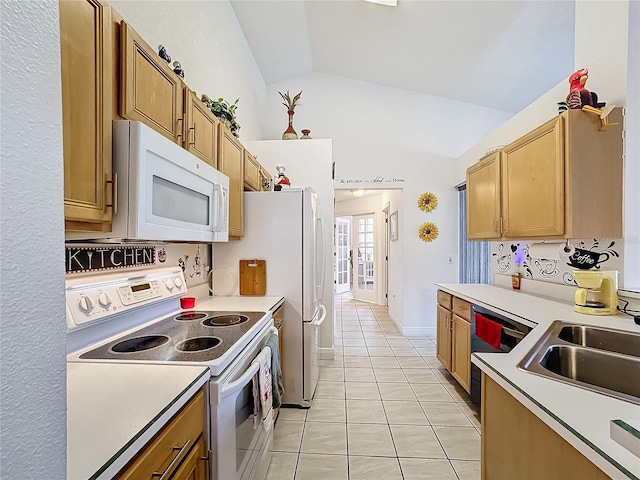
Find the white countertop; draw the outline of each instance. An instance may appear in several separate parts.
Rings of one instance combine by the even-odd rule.
[[[209,379],[208,367],[173,365],[153,365],[105,363],[67,363],[67,479],[72,480],[82,480],[91,478],[110,479],[140,451],[144,446],[188,401]]]
[[[197,299],[196,306],[196,310],[215,311],[217,310],[222,311],[274,311],[280,304],[284,302],[284,298],[275,296],[210,296]]]
[[[472,284],[437,284],[442,290],[473,303],[520,320],[525,319],[531,326],[538,325],[509,353],[480,353],[471,355],[473,363],[500,385],[608,475],[614,478],[640,478],[640,459],[610,438],[610,420],[621,419],[633,424],[640,420],[640,406],[518,369],[517,364],[527,355],[554,320],[601,326],[640,333],[640,326],[635,325],[632,318],[624,315],[608,316],[596,316],[580,314],[573,310],[573,305],[530,295],[523,292],[495,286]],[[629,378],[631,382],[640,380]]]

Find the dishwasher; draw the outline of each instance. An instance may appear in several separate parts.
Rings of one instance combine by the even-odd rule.
[[[473,304],[471,318],[471,353],[509,353],[532,329],[532,327],[485,308]],[[483,316],[487,319],[500,325],[501,326],[500,333],[499,347],[490,344],[476,335],[476,317],[477,313]],[[481,401],[481,371],[475,364],[471,363],[471,401],[479,405]]]

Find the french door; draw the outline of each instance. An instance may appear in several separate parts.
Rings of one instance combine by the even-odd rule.
[[[344,218],[336,218],[335,235],[335,253],[336,257],[335,270],[335,294],[341,294],[350,290],[350,266],[349,262],[350,258],[351,243],[350,232],[350,223],[348,219]]]
[[[353,295],[354,299],[372,302],[377,301],[377,279],[375,237],[375,221],[374,214],[354,216],[352,225],[353,233],[353,250],[354,270]]]

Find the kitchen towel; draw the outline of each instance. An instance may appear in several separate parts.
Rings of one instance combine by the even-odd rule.
[[[502,329],[502,325],[491,320],[479,313],[475,313],[476,327],[476,333],[477,337],[496,348],[496,349],[500,349],[500,344]]]
[[[266,345],[270,347],[272,352],[271,357],[272,390],[272,404],[273,408],[279,408],[281,405],[281,400],[284,390],[278,347],[278,334],[272,334],[268,339]]]
[[[271,363],[271,348],[265,346],[254,360],[259,365],[259,369],[257,373],[258,379],[258,390],[260,398],[259,404],[260,410],[258,418],[260,418],[264,431],[267,432],[271,429],[273,412],[272,409],[272,386]],[[254,428],[256,425],[255,416],[254,418]],[[255,391],[255,381],[254,383],[254,393]],[[255,404],[254,411],[255,413]]]

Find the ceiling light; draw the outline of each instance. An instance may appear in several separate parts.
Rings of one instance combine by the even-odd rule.
[[[357,198],[362,197],[364,194],[364,190],[360,189],[356,190],[351,190],[352,195]]]
[[[397,6],[397,0],[363,0],[372,3],[378,4],[386,6],[393,6],[393,7]]]

